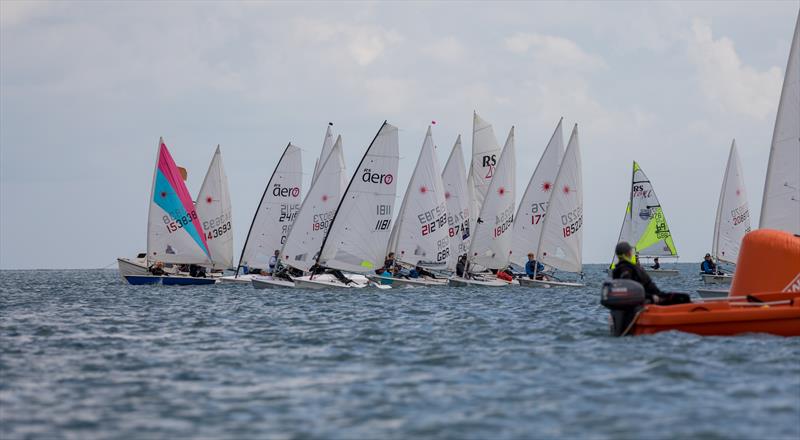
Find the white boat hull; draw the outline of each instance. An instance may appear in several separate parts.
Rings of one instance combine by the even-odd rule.
[[[379,275],[367,275],[367,278],[375,282],[380,283],[388,281],[388,283],[383,285],[390,285],[393,287],[399,286],[416,287],[423,287],[448,286],[448,279],[413,278],[409,279],[403,278],[386,277]]]
[[[150,275],[147,265],[138,259],[118,258],[117,259],[120,276],[124,278],[127,276],[145,276]]]
[[[655,269],[645,268],[646,273],[652,277],[662,278],[663,277],[671,277],[679,275],[679,271],[675,269]]]
[[[280,278],[274,278],[270,276],[255,276],[251,278],[252,286],[256,289],[288,288],[292,288],[295,287],[295,283],[292,281]]]
[[[494,278],[478,279],[468,279],[461,277],[454,276],[448,279],[448,285],[452,287],[468,287],[472,286],[489,287],[505,287],[513,283]]]
[[[223,276],[219,278],[219,282],[227,284],[251,284],[251,281],[254,279],[255,275],[247,274],[236,276]]]
[[[730,285],[732,281],[733,277],[731,274],[701,274],[701,278],[705,284],[711,284]]]
[[[321,275],[307,276],[299,277],[293,279],[294,283],[294,287],[316,290],[325,290],[343,288],[364,288],[371,284],[369,280],[363,275],[345,274],[345,276],[354,282],[346,284],[340,281],[334,276],[330,274],[319,274]],[[384,286],[387,288],[390,286]]]
[[[697,293],[699,294],[701,298],[707,299],[712,298],[723,298],[729,296],[729,291],[724,289],[697,289]]]
[[[550,280],[538,280],[534,279],[521,278],[519,281],[519,285],[525,287],[537,287],[541,288],[562,287],[583,287],[586,285],[582,283],[570,282],[566,282]]]

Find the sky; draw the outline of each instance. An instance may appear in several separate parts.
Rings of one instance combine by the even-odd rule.
[[[306,190],[328,121],[342,137],[348,171],[352,171],[384,119],[400,128],[401,158],[397,191],[401,198],[431,120],[440,165],[444,164],[457,134],[463,134],[465,152],[470,151],[473,109],[492,124],[501,146],[512,124],[516,127],[517,193],[519,198],[559,118],[563,116],[565,141],[574,122],[579,126],[584,175],[584,263],[608,262],[616,241],[629,192],[632,161],[636,159],[654,184],[682,261],[698,261],[710,250],[716,206],[731,141],[735,138],[743,166],[753,227],[757,225],[774,121],[799,2],[394,2],[374,3],[352,2],[22,2],[0,1],[0,269],[112,267],[117,256],[132,256],[145,249],[148,200],[158,139],[163,136],[177,163],[189,169],[188,189],[196,195],[217,144],[221,147],[232,195],[236,252],[237,256],[263,189],[284,147],[290,142],[302,147]]]

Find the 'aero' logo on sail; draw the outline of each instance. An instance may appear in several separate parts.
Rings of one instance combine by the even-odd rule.
[[[299,197],[300,193],[300,188],[296,187],[283,187],[279,184],[276,184],[273,189],[273,196],[278,197]]]
[[[362,176],[362,182],[383,183],[389,186],[393,181],[393,174],[385,174],[373,173],[371,169],[364,169]]]

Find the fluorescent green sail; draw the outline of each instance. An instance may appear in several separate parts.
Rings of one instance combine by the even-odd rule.
[[[670,253],[668,254],[675,256],[677,253],[671,234],[660,206],[652,209],[652,217],[644,232],[635,245],[637,252],[647,249],[663,241],[667,249],[661,249]]]

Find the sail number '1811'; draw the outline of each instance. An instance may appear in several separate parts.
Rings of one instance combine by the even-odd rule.
[[[376,212],[378,216],[387,216],[390,218],[378,219],[376,224],[375,231],[388,230],[391,224],[392,206],[385,204],[377,204],[376,207]]]

